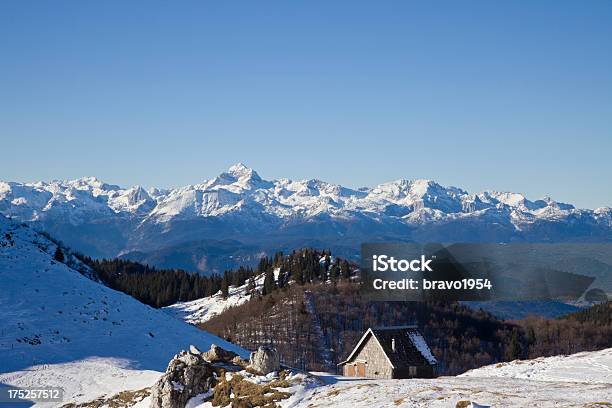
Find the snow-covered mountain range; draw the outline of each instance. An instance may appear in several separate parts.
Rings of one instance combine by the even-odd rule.
[[[338,255],[355,256],[360,242],[386,240],[407,241],[518,242],[612,242],[612,208],[605,207],[592,210],[582,209],[550,199],[530,200],[518,193],[488,191],[470,194],[459,188],[442,186],[431,180],[397,180],[369,188],[352,189],[318,180],[293,181],[288,179],[264,180],[252,169],[238,163],[214,178],[198,184],[168,190],[137,187],[125,188],[108,184],[91,177],[74,180],[30,183],[0,182],[0,214],[30,223],[62,240],[68,245],[89,255],[109,257],[120,255],[162,266],[171,266],[208,272],[230,267],[232,263],[249,262],[270,251],[306,246],[333,248]]]

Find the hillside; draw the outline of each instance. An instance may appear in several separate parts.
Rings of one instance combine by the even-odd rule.
[[[60,386],[66,388],[67,400],[81,401],[125,389],[137,389],[149,384],[164,370],[169,360],[176,352],[193,344],[204,349],[215,343],[246,356],[246,351],[217,337],[179,321],[128,296],[95,282],[68,266],[55,260],[56,244],[27,227],[0,216],[0,359],[0,383],[13,386]]]
[[[468,371],[458,377],[479,378],[489,378],[493,377],[519,379],[535,379],[540,381],[575,382],[598,384],[612,384],[612,349],[608,348],[603,350],[550,357],[543,357],[530,360],[516,360],[511,362],[491,365]]]
[[[304,369],[319,371],[335,371],[335,365],[344,359],[368,327],[399,325],[416,322],[420,326],[435,355],[441,363],[440,372],[444,374],[454,374],[482,365],[504,360],[515,326],[496,320],[492,316],[450,303],[423,303],[383,302],[367,303],[361,298],[354,284],[340,284],[336,286],[312,285],[296,286],[262,297],[256,298],[245,304],[231,308],[199,324],[203,328],[248,348],[271,342],[278,348],[286,363]]]
[[[508,363],[482,367],[456,377],[441,377],[434,379],[376,380],[317,373],[286,372],[283,381],[275,373],[265,376],[258,376],[244,371],[229,373],[224,376],[236,385],[238,380],[242,386],[235,385],[238,394],[229,394],[224,403],[219,398],[228,382],[217,385],[214,391],[191,398],[186,405],[190,408],[210,408],[229,403],[229,399],[233,399],[232,407],[251,406],[246,401],[254,402],[253,394],[259,389],[265,392],[267,384],[273,384],[276,390],[266,393],[272,398],[277,397],[276,408],[314,408],[335,407],[358,408],[383,407],[427,408],[432,407],[481,408],[515,406],[520,407],[534,406],[547,408],[558,407],[605,408],[610,406],[610,390],[612,386],[612,348],[596,352],[589,352],[531,360],[518,360]],[[137,408],[149,408],[152,399],[147,396],[137,403],[133,398],[128,404],[107,405],[114,406],[133,406]],[[100,401],[92,401],[82,407],[99,407]],[[120,402],[120,397],[105,401]],[[146,387],[140,393],[148,393],[150,388]],[[263,406],[263,402],[255,406]]]
[[[335,365],[343,359],[368,327],[399,325],[411,323],[418,324],[440,363],[440,374],[455,375],[483,365],[520,358],[532,358],[612,347],[612,326],[573,320],[546,319],[533,316],[514,322],[504,322],[481,310],[477,310],[452,302],[368,302],[361,297],[357,284],[345,281],[335,284],[310,283],[303,285],[291,285],[265,296],[256,296],[250,299],[230,296],[225,302],[217,305],[214,298],[202,299],[164,309],[175,315],[247,348],[254,348],[262,344],[273,343],[280,351],[285,361],[290,365],[310,370],[335,371]],[[301,345],[299,349],[294,348],[295,343]]]
[[[612,302],[608,301],[595,305],[591,307],[568,315],[563,317],[564,319],[571,320],[575,320],[581,322],[590,322],[595,324],[611,326],[612,324]]]
[[[477,403],[472,407],[574,407],[605,408],[612,404],[610,390],[612,386],[612,348],[600,351],[581,353],[573,355],[518,361],[507,364],[498,364],[476,369],[457,377],[443,377],[433,380],[364,380],[335,376],[324,376],[327,385],[306,392],[302,400],[295,407],[319,408],[332,406],[342,408],[371,407],[441,408],[456,407],[468,407],[470,402]]]
[[[230,285],[236,286],[241,285],[248,279],[254,276],[254,271],[249,267],[240,267],[233,271],[225,271],[222,275],[216,274],[206,276],[177,269],[160,269],[132,261],[119,259],[109,259],[95,260],[85,256],[77,254],[75,257],[89,268],[94,279],[99,281],[111,288],[123,292],[148,305],[157,308],[171,305],[177,302],[182,302],[209,297],[221,291],[227,291]]]
[[[239,306],[244,304],[253,298],[253,291],[262,292],[263,290],[265,276],[263,273],[253,278],[253,287],[251,288],[248,282],[238,286],[229,286],[227,295],[224,295],[221,290],[213,295],[185,302],[178,302],[164,308],[164,311],[174,316],[191,324],[197,324],[205,322],[222,313],[232,307]],[[275,269],[275,279],[278,279],[279,269]]]
[[[263,257],[255,270],[246,269],[250,274],[247,280],[241,270],[224,272],[224,282],[238,282],[231,285],[222,287],[218,292],[213,295],[186,302],[178,302],[163,309],[178,318],[193,324],[201,324],[223,313],[231,308],[245,304],[249,301],[271,293],[278,289],[286,289],[292,286],[313,283],[336,284],[340,281],[352,281],[358,279],[358,271],[356,265],[343,259],[332,256],[329,251],[319,251],[307,248],[295,251],[286,255],[278,251],[273,258]]]
[[[473,309],[482,309],[501,319],[508,320],[516,320],[523,319],[529,316],[539,316],[547,318],[554,318],[563,316],[581,310],[577,305],[556,301],[467,301],[461,303]]]
[[[249,299],[254,292],[267,294],[276,287],[281,287],[290,282],[307,282],[346,279],[355,273],[356,266],[343,259],[330,257],[329,251],[318,251],[306,248],[285,255],[281,252],[275,253],[273,257],[261,257],[256,268],[241,266],[233,270],[227,270],[222,273],[206,276],[177,269],[161,269],[122,259],[109,259],[95,260],[79,254],[72,256],[84,268],[88,271],[88,276],[103,283],[109,287],[127,294],[146,304],[157,308],[174,305],[171,309],[186,309],[188,314],[206,314],[208,309],[217,312],[222,311],[228,305],[240,304]]]
[[[162,293],[167,301],[149,303],[157,308],[172,298],[176,302],[162,309],[176,318],[202,327],[226,339],[250,349],[273,342],[280,351],[286,363],[303,369],[334,371],[337,363],[342,360],[367,327],[419,323],[441,363],[440,374],[457,374],[481,365],[521,358],[532,358],[600,349],[612,346],[612,325],[573,319],[553,320],[535,316],[534,311],[562,309],[558,305],[547,302],[505,302],[503,309],[521,308],[528,317],[512,322],[501,321],[488,311],[503,302],[439,302],[419,303],[367,302],[361,296],[356,265],[326,252],[304,249],[286,254],[276,253],[274,257],[263,257],[255,269],[243,268],[208,277],[172,270],[162,270],[122,260],[85,261],[104,282],[147,303]],[[194,299],[202,290],[213,294]],[[295,344],[303,345],[296,350]]]
[[[431,180],[397,180],[370,187],[354,189],[317,180],[294,181],[286,179],[265,180],[253,169],[238,163],[216,177],[196,184],[168,190],[138,187],[124,188],[89,177],[74,180],[30,183],[0,182],[0,213],[47,231],[73,248],[96,258],[120,256],[159,267],[176,268],[207,273],[218,273],[245,263],[256,264],[261,255],[303,247],[328,248],[338,255],[352,259],[356,256],[360,243],[368,241],[465,242],[612,242],[612,213],[609,207],[587,210],[547,198],[533,201],[518,193],[489,191],[471,193],[457,187],[443,186]]]

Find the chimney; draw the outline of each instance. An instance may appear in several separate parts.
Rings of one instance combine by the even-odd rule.
[[[396,338],[392,338],[391,342],[391,346],[392,352],[396,352],[395,339]]]

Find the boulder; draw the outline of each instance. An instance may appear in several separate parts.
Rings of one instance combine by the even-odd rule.
[[[250,355],[249,364],[248,368],[265,375],[271,372],[278,371],[280,370],[280,357],[278,351],[274,348],[266,346],[260,346],[257,350]]]
[[[185,351],[181,351],[180,353],[174,356],[167,367],[166,371],[151,389],[151,408],[184,408],[189,399],[210,390],[215,384],[215,378],[212,365],[206,361],[201,355]]]
[[[204,353],[202,353],[202,357],[206,360],[210,362],[218,362],[216,361],[231,362],[238,355],[235,353],[224,349],[212,343],[210,350]]]
[[[239,356],[235,356],[231,361],[233,364],[241,367],[246,368],[247,367],[249,363],[248,361],[243,359]]]

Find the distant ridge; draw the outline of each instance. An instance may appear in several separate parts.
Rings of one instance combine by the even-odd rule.
[[[235,266],[227,262],[251,263],[263,254],[279,249],[292,249],[305,246],[333,248],[339,255],[354,257],[361,241],[528,242],[612,242],[612,209],[605,207],[592,210],[582,209],[547,198],[531,200],[518,193],[490,191],[470,193],[460,188],[443,186],[431,180],[419,179],[413,180],[401,179],[357,190],[315,179],[298,181],[285,179],[265,180],[254,170],[239,162],[212,179],[196,184],[168,190],[154,188],[147,190],[138,186],[127,188],[105,183],[92,176],[74,180],[30,183],[0,182],[0,213],[48,231],[74,248],[96,257],[122,256],[166,267],[178,267],[205,272]]]

